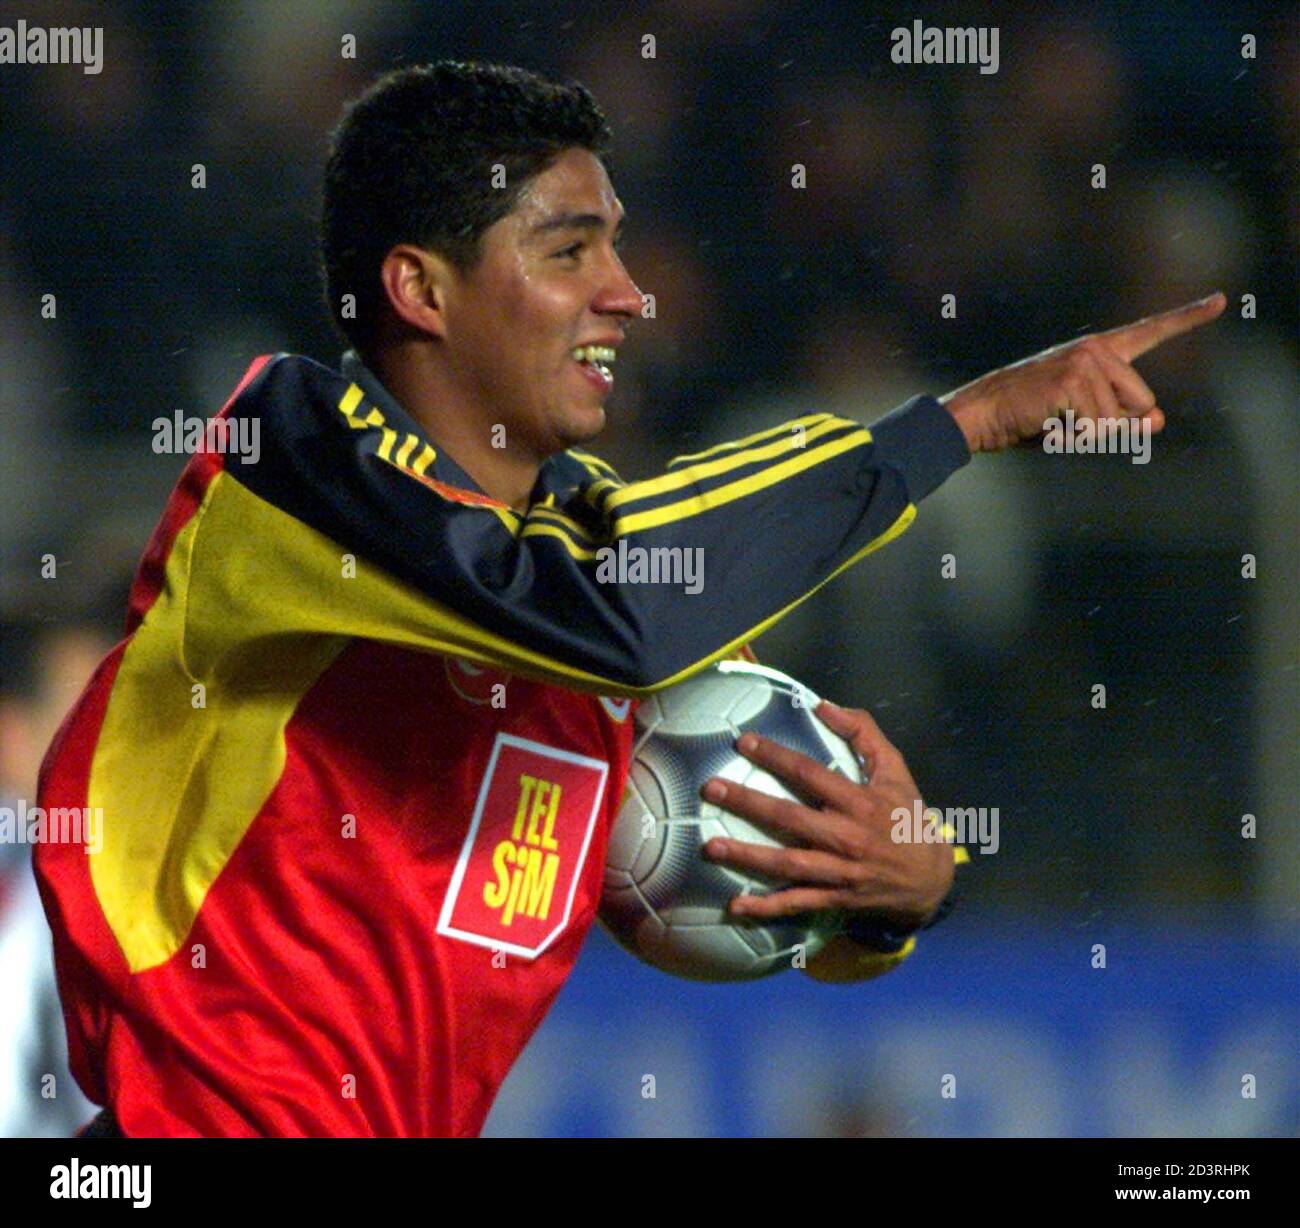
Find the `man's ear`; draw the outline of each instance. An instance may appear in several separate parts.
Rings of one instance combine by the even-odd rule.
[[[381,281],[389,308],[398,319],[419,332],[445,338],[447,300],[455,272],[451,264],[438,254],[407,244],[400,244],[390,250],[381,267]]]

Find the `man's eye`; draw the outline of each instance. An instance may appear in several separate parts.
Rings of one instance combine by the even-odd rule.
[[[556,253],[557,257],[576,257],[584,245],[582,242],[577,242]]]

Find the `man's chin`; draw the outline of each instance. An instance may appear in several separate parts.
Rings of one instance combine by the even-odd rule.
[[[580,446],[598,437],[604,430],[606,423],[606,413],[603,406],[596,406],[589,409],[585,408],[569,415],[564,422],[561,432],[562,439],[561,450],[571,447]]]

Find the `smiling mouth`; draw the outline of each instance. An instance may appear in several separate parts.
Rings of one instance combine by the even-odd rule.
[[[609,368],[616,360],[616,352],[613,348],[599,345],[589,345],[574,348],[571,352],[571,356],[574,360],[596,372],[607,382],[612,382],[613,376]]]

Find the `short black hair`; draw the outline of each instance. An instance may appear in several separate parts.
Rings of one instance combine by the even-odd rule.
[[[404,242],[440,253],[462,274],[472,271],[480,259],[482,232],[513,209],[528,181],[545,170],[568,148],[584,147],[608,164],[612,135],[605,117],[589,92],[578,82],[558,83],[519,67],[475,62],[442,61],[435,64],[407,67],[385,74],[346,107],[332,138],[324,177],[321,228],[321,255],[326,293],[333,318],[349,342],[361,350],[374,340],[374,327],[385,302],[379,271],[391,247]],[[355,318],[343,318],[343,295],[355,295]],[[495,163],[504,167],[504,187],[493,187]]]

